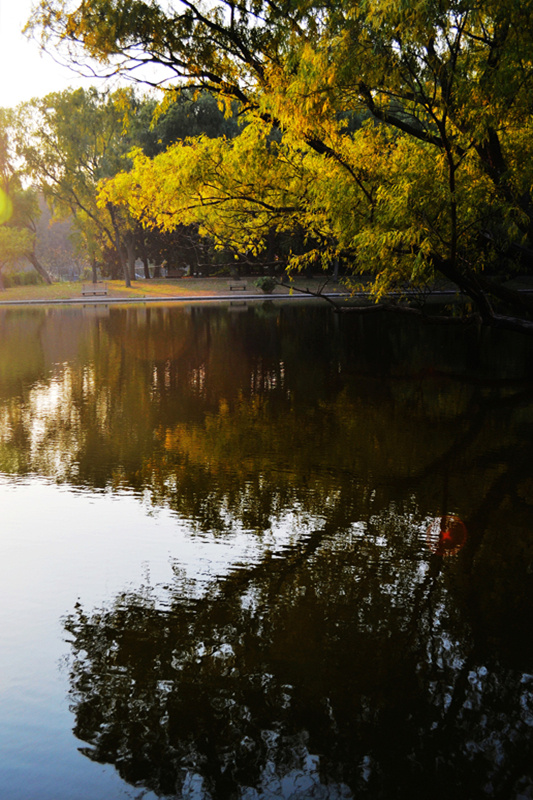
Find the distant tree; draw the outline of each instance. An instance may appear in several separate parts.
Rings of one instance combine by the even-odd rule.
[[[40,216],[36,228],[36,252],[40,261],[51,274],[58,278],[71,278],[78,275],[86,262],[82,252],[78,252],[79,248],[80,232],[74,226],[72,217],[59,220],[54,219],[50,209],[43,196],[39,195]]]
[[[132,123],[130,134],[144,154],[151,157],[166,150],[172,144],[200,135],[210,138],[233,138],[241,131],[236,115],[232,110],[229,116],[220,108],[215,96],[207,92],[194,93],[186,90],[176,95],[170,94],[162,104],[148,98],[143,103]],[[213,266],[213,250],[210,237],[200,235],[197,224],[178,223],[171,233],[156,224],[145,227],[139,224],[136,233],[138,255],[145,264],[145,273],[148,278],[148,259],[155,264],[154,277],[160,277],[160,265],[165,263],[167,267],[190,269],[191,274],[208,274]]]
[[[160,104],[154,100],[146,99],[134,121],[135,129],[133,136],[137,144],[146,155],[151,157],[167,149],[170,145],[188,138],[204,135],[210,138],[224,137],[230,139],[238,135],[241,129],[235,107],[231,107],[229,115],[220,106],[215,95],[209,92],[195,92],[185,89],[178,93],[169,93],[166,99]]]
[[[14,139],[16,127],[14,113],[8,109],[0,109],[0,225],[0,289],[4,288],[1,272],[6,266],[11,266],[26,259],[46,283],[51,283],[51,278],[37,257],[35,250],[35,237],[37,221],[40,215],[36,192],[32,189],[23,189],[21,172],[14,149]]]
[[[168,102],[160,110],[156,101],[149,97],[139,97],[131,90],[101,93],[93,88],[55,93],[23,105],[18,112],[18,153],[31,179],[38,185],[57,220],[71,220],[78,231],[89,261],[95,264],[98,260],[108,274],[117,277],[122,273],[127,283],[135,277],[134,266],[137,257],[145,259],[145,277],[150,276],[145,256],[148,249],[165,251],[169,239],[156,228],[148,235],[123,207],[113,203],[97,204],[96,199],[98,182],[112,176],[129,165],[128,153],[134,145],[151,154],[163,151],[171,143],[201,132],[211,136],[235,135],[238,129],[235,118],[227,118],[212,95],[205,94],[195,97],[186,94]],[[181,254],[174,254],[172,260],[192,261],[184,252],[205,250],[208,244],[201,241],[197,226],[181,226],[179,237],[183,245]],[[159,234],[163,237],[158,247],[154,244]]]
[[[28,230],[5,225],[0,228],[0,290],[4,290],[5,286],[3,276],[3,271],[5,267],[15,264],[23,257],[32,246],[32,237]]]
[[[112,176],[125,165],[124,157],[132,143],[126,135],[127,118],[136,111],[137,101],[132,91],[100,92],[93,88],[50,94],[41,99],[36,99],[20,107],[18,114],[19,135],[18,152],[30,177],[40,189],[57,219],[72,219],[82,236],[89,259],[94,262],[105,247],[115,250],[127,284],[132,280],[128,264],[128,245],[136,226],[124,210],[114,209],[111,204],[101,208],[96,205],[96,187],[100,178]]]

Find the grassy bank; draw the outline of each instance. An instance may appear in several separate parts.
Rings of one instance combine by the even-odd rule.
[[[175,279],[136,280],[130,288],[126,288],[123,281],[105,281],[107,288],[107,298],[116,300],[125,299],[136,299],[194,297],[251,295],[263,294],[254,285],[254,279],[242,280],[243,288],[230,290],[228,278],[183,278]],[[23,286],[10,287],[0,293],[0,302],[65,301],[78,300],[82,299],[82,282],[58,282],[51,285]],[[294,286],[302,290],[318,291],[324,284],[324,278],[313,278],[297,277],[294,282]],[[332,283],[327,285],[327,291],[343,292],[343,287]],[[274,295],[289,295],[289,289],[277,286]]]

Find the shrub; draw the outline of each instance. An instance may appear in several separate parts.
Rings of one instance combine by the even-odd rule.
[[[263,276],[254,281],[254,286],[261,289],[264,293],[270,293],[273,291],[277,284],[276,280],[270,276]]]
[[[45,283],[38,273],[32,270],[27,271],[7,272],[4,275],[4,284],[6,288],[17,286],[39,285]]]

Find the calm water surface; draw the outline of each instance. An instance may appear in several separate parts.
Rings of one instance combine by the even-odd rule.
[[[381,317],[337,317],[321,305],[268,303],[246,306],[20,308],[0,311],[0,798],[4,800],[235,799],[243,800],[368,798],[533,798],[533,342],[517,336],[431,326]]]

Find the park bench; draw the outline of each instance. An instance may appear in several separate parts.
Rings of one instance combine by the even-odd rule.
[[[107,295],[108,292],[106,283],[92,283],[88,284],[82,284],[81,294],[85,296],[90,295]]]
[[[230,291],[237,290],[246,290],[247,286],[246,282],[237,279],[232,281],[231,280],[228,282],[228,286],[230,290]]]

